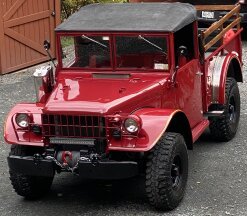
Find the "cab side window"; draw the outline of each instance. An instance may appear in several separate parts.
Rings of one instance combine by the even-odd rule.
[[[191,60],[195,58],[194,46],[194,42],[193,23],[191,24],[186,26],[174,34],[175,44],[176,66],[177,65],[180,67],[187,63]]]

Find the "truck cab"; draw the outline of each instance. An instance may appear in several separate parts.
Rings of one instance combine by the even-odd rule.
[[[180,3],[158,3],[132,4],[95,4],[84,7],[56,28],[57,63],[54,68],[50,66],[37,69],[34,74],[37,102],[17,104],[10,112],[6,121],[4,134],[6,142],[12,145],[8,161],[11,179],[14,188],[19,195],[29,198],[37,198],[49,190],[55,173],[70,172],[85,178],[108,179],[130,178],[140,174],[146,174],[146,189],[150,204],[157,209],[170,210],[178,206],[184,195],[188,173],[188,150],[193,149],[193,144],[210,124],[215,138],[222,141],[228,141],[234,137],[238,126],[240,107],[239,93],[236,81],[241,81],[241,58],[239,38],[240,29],[234,30],[234,35],[224,44],[229,46],[226,52],[231,53],[231,57],[220,47],[207,54],[201,50],[202,43],[198,30],[196,10],[193,5]],[[208,69],[211,64],[218,67],[223,81],[218,83],[225,91],[218,91],[219,101],[215,94],[217,88],[210,83],[213,71]],[[223,57],[218,53],[228,56],[220,66],[217,62],[217,56]],[[232,73],[227,75],[228,67],[232,63]],[[219,127],[223,120],[227,122],[224,128]],[[49,50],[50,43],[46,42],[46,49]]]

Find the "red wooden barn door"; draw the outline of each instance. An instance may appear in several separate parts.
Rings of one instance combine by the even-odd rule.
[[[48,58],[43,47],[43,41],[46,39],[50,40],[52,45],[51,50],[52,56],[55,57],[55,41],[54,28],[59,21],[60,13],[60,4],[59,0],[1,0],[0,10],[0,73],[6,73],[14,71],[36,64],[46,61]]]

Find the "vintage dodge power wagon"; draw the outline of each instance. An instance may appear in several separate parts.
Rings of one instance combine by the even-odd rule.
[[[82,8],[56,28],[57,65],[43,67],[35,71],[34,76],[37,99],[37,103],[21,103],[12,108],[6,120],[4,134],[6,142],[12,145],[8,160],[11,181],[16,193],[29,199],[40,197],[49,190],[55,173],[70,172],[87,179],[117,179],[134,177],[139,174],[145,175],[146,191],[150,204],[159,210],[170,210],[178,206],[184,195],[188,173],[188,150],[193,149],[193,144],[208,127],[216,140],[225,142],[230,140],[236,135],[240,113],[240,98],[237,82],[242,82],[242,55],[241,50],[239,6],[237,6],[220,20],[207,29],[198,29],[197,15],[193,5],[181,3],[147,3],[127,4],[94,4]],[[55,45],[45,41],[45,48],[49,53],[49,47]],[[209,36],[217,30],[217,35]]]

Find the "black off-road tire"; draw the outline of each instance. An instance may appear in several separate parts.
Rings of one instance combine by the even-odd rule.
[[[182,135],[178,133],[167,132],[163,135],[155,146],[150,152],[147,159],[146,174],[146,191],[150,204],[158,210],[166,211],[171,210],[177,207],[183,198],[186,186],[188,175],[188,157],[187,148],[184,139]]]
[[[39,198],[46,194],[50,189],[53,179],[53,177],[33,176],[31,176],[20,173],[13,171],[10,169],[9,171],[10,175],[10,179],[14,189],[17,194],[26,198],[30,200]],[[21,156],[26,156],[30,155],[30,152],[33,152],[32,147],[21,146],[19,145],[12,145],[11,148],[10,155]]]
[[[235,79],[231,77],[228,77],[226,81],[225,90],[225,103],[223,107],[224,113],[219,117],[213,117],[209,118],[210,122],[210,126],[209,126],[211,134],[217,141],[226,142],[232,140],[235,135],[237,131],[239,122],[240,112],[240,96],[238,87],[237,83]]]

